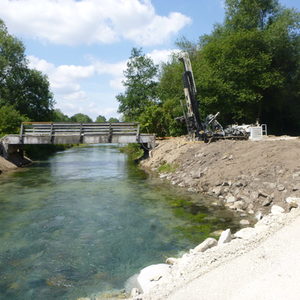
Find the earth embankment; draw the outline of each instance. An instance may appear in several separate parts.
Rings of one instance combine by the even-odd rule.
[[[159,172],[162,179],[168,180],[172,184],[185,188],[192,192],[201,192],[216,196],[218,200],[230,209],[263,215],[268,214],[274,204],[279,205],[287,211],[291,208],[285,199],[289,197],[300,197],[300,138],[268,138],[258,141],[243,141],[223,140],[208,144],[201,142],[191,142],[181,137],[158,141],[158,145],[150,154],[150,158],[142,162],[143,167],[152,171]]]
[[[10,162],[4,158],[0,156],[0,174],[4,172],[6,172],[12,170],[17,169],[17,166],[14,164]]]

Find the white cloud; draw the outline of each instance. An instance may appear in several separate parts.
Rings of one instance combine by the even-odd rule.
[[[153,61],[155,64],[159,64],[163,62],[167,62],[171,59],[172,55],[172,54],[177,53],[181,50],[178,49],[166,49],[162,50],[154,50],[147,54],[147,56],[151,57]]]
[[[34,56],[28,56],[29,67],[38,70],[48,75],[51,89],[54,94],[57,105],[63,112],[72,115],[79,112],[87,114],[95,118],[97,115],[101,114],[108,117],[112,116],[117,117],[117,104],[115,97],[118,93],[123,91],[122,80],[124,80],[123,71],[125,70],[127,61],[121,61],[114,63],[108,63],[89,57],[89,64],[84,66],[76,65],[63,65],[57,66],[43,59],[38,58]],[[101,75],[108,75],[107,82],[102,82],[102,86],[106,88],[106,92],[101,92],[99,87],[99,91],[88,91],[82,88],[82,81]],[[166,50],[154,50],[147,55],[153,59],[154,63],[158,64],[169,60],[171,54],[179,51],[176,49],[168,49]]]
[[[108,75],[112,77],[111,81],[118,80],[121,78],[123,70],[126,66],[126,61],[111,64],[94,60],[85,66],[75,65],[63,65],[57,66],[42,59],[32,56],[28,56],[29,67],[36,69],[44,73],[48,76],[52,92],[57,103],[57,107],[70,116],[79,112],[87,114],[95,119],[100,114],[104,115],[107,117],[118,117],[117,110],[117,104],[114,98],[117,93],[118,92],[113,90],[109,93],[93,92],[87,91],[82,88],[82,81],[98,75]],[[122,87],[118,85],[114,88],[119,91]],[[106,99],[102,101],[95,101],[95,99]]]
[[[190,18],[178,12],[172,12],[167,16],[163,16],[157,15],[153,6],[150,0],[82,0],[80,1],[72,0],[0,0],[0,16],[6,23],[11,32],[48,41],[52,43],[70,45],[101,43],[112,43],[122,39],[128,39],[140,45],[156,45],[164,42],[191,22]]]

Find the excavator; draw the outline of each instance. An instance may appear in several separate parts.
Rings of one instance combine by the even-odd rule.
[[[181,104],[183,109],[183,116],[175,119],[186,123],[188,134],[191,140],[201,140],[205,142],[209,142],[220,139],[248,139],[249,133],[241,126],[236,125],[232,125],[225,129],[224,130],[222,126],[217,120],[219,113],[214,114],[210,114],[203,120],[201,120],[199,107],[199,103],[197,99],[197,92],[195,83],[191,64],[188,53],[182,52],[179,57],[179,59],[183,64],[184,68],[183,79],[185,102],[181,100]]]

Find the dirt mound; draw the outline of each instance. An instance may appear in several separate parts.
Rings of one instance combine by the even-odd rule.
[[[259,211],[263,214],[269,213],[271,206],[275,204],[282,206],[287,212],[290,208],[286,201],[286,197],[300,197],[300,139],[291,139],[269,138],[259,141],[239,141],[225,140],[207,144],[187,141],[186,138],[175,138],[159,141],[158,145],[150,154],[150,158],[142,162],[142,166],[153,171],[161,172],[160,177],[167,179],[172,183],[186,188],[192,192],[202,192],[214,195],[223,203],[231,209],[245,211],[252,214]]]

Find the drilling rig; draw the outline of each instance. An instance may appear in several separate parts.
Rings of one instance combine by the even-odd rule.
[[[180,55],[179,59],[183,64],[184,68],[183,79],[184,92],[185,98],[185,103],[181,99],[181,103],[183,110],[183,116],[176,119],[186,123],[188,134],[191,140],[202,140],[206,142],[219,139],[248,139],[249,135],[243,127],[235,125],[230,126],[224,130],[221,124],[217,120],[219,113],[214,114],[210,114],[202,121],[200,115],[199,103],[197,99],[197,92],[195,83],[191,64],[188,53],[184,52]]]

